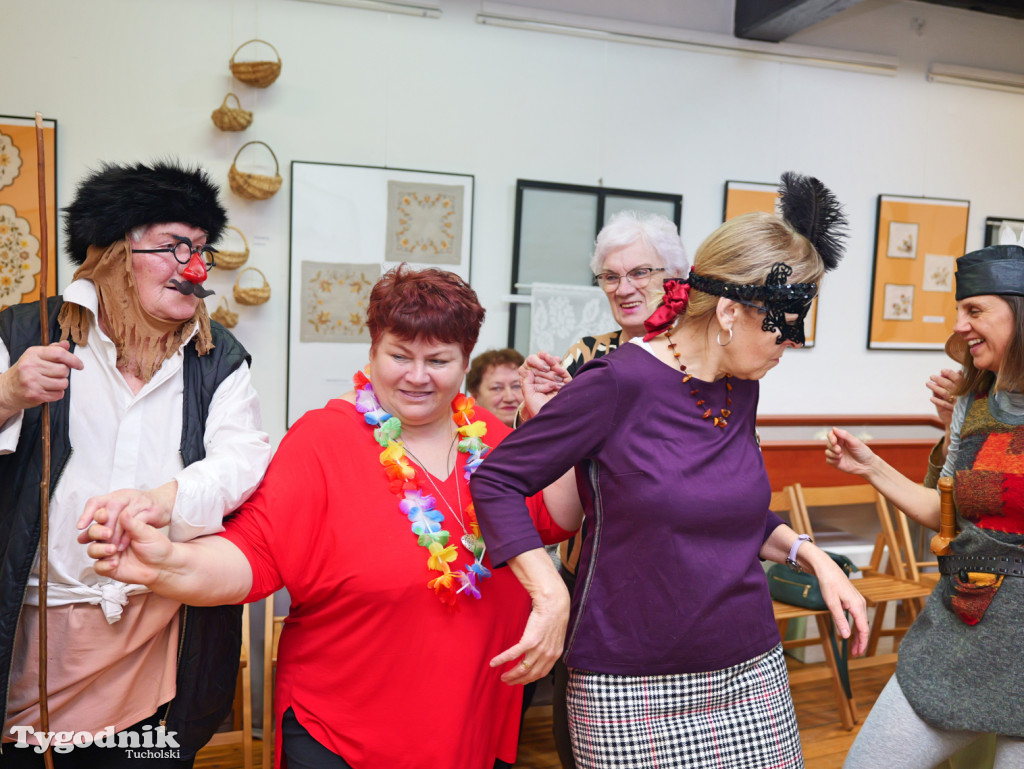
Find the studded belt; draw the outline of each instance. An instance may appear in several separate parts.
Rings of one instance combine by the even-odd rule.
[[[945,575],[958,574],[964,579],[967,572],[978,572],[1020,577],[1024,577],[1024,558],[997,556],[984,556],[951,555],[947,556],[938,556],[938,565],[940,573]]]

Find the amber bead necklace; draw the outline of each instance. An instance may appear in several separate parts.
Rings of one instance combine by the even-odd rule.
[[[726,406],[719,410],[719,415],[715,416],[711,407],[707,406],[705,399],[701,397],[699,389],[695,385],[690,385],[690,394],[695,400],[697,406],[702,412],[702,419],[713,419],[714,426],[723,429],[727,427],[731,411],[728,407],[732,405],[731,396],[732,385],[729,381],[732,375],[725,373]],[[673,355],[680,370],[683,374],[682,383],[689,384],[693,378],[692,374],[687,372],[686,365],[681,362],[679,353],[676,349],[676,345],[671,338],[670,331],[666,331],[665,335],[669,348]]]

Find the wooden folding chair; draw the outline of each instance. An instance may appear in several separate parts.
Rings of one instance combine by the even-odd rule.
[[[274,686],[279,642],[286,615],[274,615],[274,593],[264,599],[264,657],[263,680],[263,719],[262,764],[263,769],[272,769],[275,749]]]
[[[778,624],[784,650],[809,646],[816,644],[821,646],[825,661],[823,665],[810,665],[798,670],[789,670],[790,688],[827,678],[831,679],[841,722],[845,729],[852,730],[859,719],[853,698],[847,696],[839,671],[837,661],[829,638],[833,630],[829,612],[825,610],[815,610],[784,603],[772,601],[775,619]],[[790,526],[799,533],[806,533],[807,525],[804,519],[804,514],[797,501],[792,487],[787,486],[783,490],[773,493],[770,508],[780,516],[789,518]],[[817,625],[818,636],[786,640],[789,621],[800,618],[813,618]]]
[[[250,653],[251,648],[249,619],[250,619],[249,605],[245,604],[242,611],[242,637],[239,668],[233,712],[233,727],[231,731],[217,732],[200,752],[222,746],[241,745],[242,749],[244,769],[253,769],[252,699]]]
[[[898,538],[902,540],[906,551],[905,560],[907,564],[907,577],[933,589],[942,577],[938,571],[938,564],[933,555],[930,560],[926,560],[921,557],[921,553],[928,552],[930,536],[933,532],[927,528],[917,525],[921,536],[916,537],[911,533],[909,517],[900,509],[894,505],[890,505],[894,518],[894,522]]]
[[[893,663],[896,659],[896,653],[877,655],[878,641],[882,633],[887,603],[903,601],[912,621],[917,615],[919,600],[925,598],[931,591],[929,587],[905,578],[908,568],[898,544],[887,500],[868,484],[824,487],[803,487],[798,483],[793,486],[794,495],[812,536],[810,508],[856,506],[868,505],[873,507],[880,527],[884,547],[879,551],[878,566],[859,564],[866,572],[853,583],[866,600],[868,607],[875,609],[865,658],[851,661],[851,669]],[[892,565],[892,573],[885,573],[880,565],[886,557]]]

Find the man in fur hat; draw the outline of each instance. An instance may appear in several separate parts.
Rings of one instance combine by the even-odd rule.
[[[38,302],[0,312],[0,689],[6,696],[1,762],[5,767],[42,766],[38,686],[38,643],[41,403],[50,402],[52,443],[47,615],[49,726],[56,742],[75,743],[119,731],[133,733],[132,748],[155,748],[160,756],[108,746],[114,739],[55,752],[56,766],[191,766],[194,753],[210,736],[230,708],[239,657],[239,607],[187,608],[142,589],[97,576],[80,538],[101,506],[115,516],[125,508],[180,540],[220,531],[222,518],[240,505],[259,483],[270,459],[269,437],[261,430],[258,398],[250,383],[249,355],[227,330],[208,318],[204,303],[207,260],[226,223],[226,213],[206,173],[171,163],[126,166],[107,165],[83,181],[65,215],[69,252],[78,269],[63,295],[49,301],[51,344],[41,346]]]

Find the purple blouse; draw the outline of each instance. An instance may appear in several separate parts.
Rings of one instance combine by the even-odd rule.
[[[471,479],[472,496],[491,559],[496,564],[541,545],[523,498],[543,489],[573,466],[588,523],[572,605],[566,652],[569,667],[610,674],[641,675],[705,672],[736,665],[770,649],[780,641],[758,552],[763,543],[782,520],[769,510],[770,486],[754,432],[759,383],[732,378],[732,415],[726,428],[715,428],[689,391],[695,386],[716,415],[726,402],[725,380],[682,384],[680,373],[633,343],[590,363],[543,410],[494,449]]]

